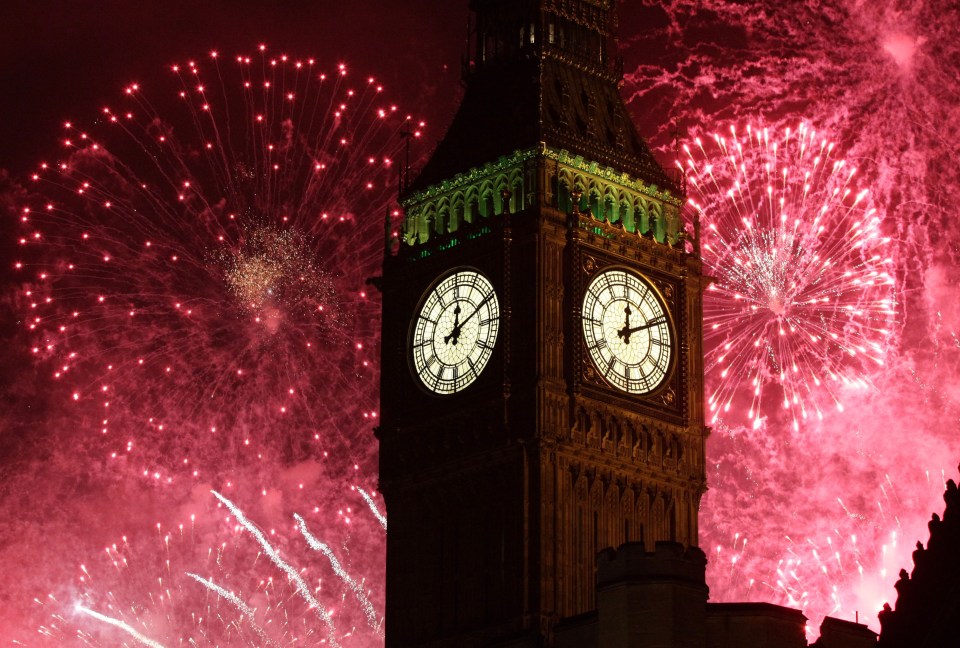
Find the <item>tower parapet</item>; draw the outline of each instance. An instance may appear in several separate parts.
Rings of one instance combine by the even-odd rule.
[[[599,645],[605,648],[624,648],[640,646],[670,646],[680,648],[706,648],[706,611],[708,588],[705,582],[706,555],[698,547],[687,547],[675,542],[659,541],[652,552],[647,552],[642,543],[634,542],[623,544],[617,550],[607,549],[598,555],[597,590]]]

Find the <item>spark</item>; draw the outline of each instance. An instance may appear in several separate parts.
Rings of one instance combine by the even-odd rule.
[[[162,644],[147,637],[121,620],[97,612],[80,605],[76,605],[75,608],[78,612],[89,616],[102,622],[115,627],[125,632],[142,644],[151,648],[165,648]]]
[[[884,365],[889,334],[896,326],[896,293],[893,251],[882,231],[883,216],[869,204],[868,193],[853,184],[854,173],[843,160],[833,158],[834,144],[803,121],[795,128],[776,133],[761,127],[730,128],[729,134],[716,133],[685,148],[694,205],[703,216],[702,252],[707,269],[716,279],[705,294],[704,317],[707,374],[720,377],[707,400],[713,424],[737,406],[755,428],[762,424],[770,386],[777,385],[779,406],[787,412],[795,430],[809,418],[822,419],[826,404],[843,411],[842,391],[869,387],[874,368]]]
[[[272,646],[279,646],[265,632],[256,622],[255,611],[234,593],[216,584],[212,581],[195,574],[187,572],[187,575],[229,602],[246,616],[255,632],[263,641]]]
[[[354,594],[365,614],[369,625],[382,638],[384,633],[377,617],[377,613],[373,605],[367,596],[362,584],[358,583],[345,571],[333,552],[327,545],[321,542],[311,534],[304,519],[299,514],[294,516],[301,533],[311,548],[324,554],[330,562],[332,568]]]
[[[228,499],[216,491],[210,491],[214,496],[224,504],[237,520],[258,542],[268,557],[294,584],[300,595],[310,606],[327,627],[329,632],[328,638],[332,646],[340,646],[335,636],[336,628],[333,619],[323,604],[314,597],[309,586],[302,578],[297,570],[283,560],[278,550],[273,547],[263,534],[253,523],[249,521],[241,510]]]
[[[384,530],[387,531],[387,519],[380,511],[373,499],[366,491],[359,487],[356,487],[357,492],[362,496],[373,514]]]
[[[256,57],[209,57],[176,65],[137,85],[129,84],[93,118],[65,121],[59,159],[37,165],[28,191],[9,186],[4,196],[19,204],[17,281],[2,298],[24,324],[0,364],[28,349],[31,364],[22,371],[22,387],[46,403],[42,422],[25,407],[22,414],[43,442],[25,449],[22,466],[6,483],[55,501],[77,501],[73,510],[55,506],[49,518],[24,523],[20,497],[3,498],[2,531],[26,527],[2,562],[10,573],[25,570],[40,533],[51,557],[13,581],[45,604],[24,613],[11,633],[30,634],[40,625],[66,638],[83,631],[88,615],[63,622],[64,611],[32,590],[42,583],[81,592],[89,607],[132,610],[149,633],[168,644],[201,639],[234,646],[240,626],[210,608],[212,598],[187,573],[202,574],[254,599],[262,627],[298,642],[327,631],[293,581],[276,583],[257,572],[266,561],[233,538],[238,529],[224,526],[216,507],[194,497],[213,488],[236,502],[257,498],[287,518],[307,497],[318,498],[306,520],[332,546],[350,547],[357,581],[370,584],[370,604],[383,597],[383,535],[373,518],[338,515],[353,484],[373,484],[377,452],[368,426],[377,401],[379,300],[370,296],[365,281],[381,267],[386,216],[395,212],[396,168],[408,117],[393,109],[380,85],[324,73],[306,60],[263,53],[262,66],[252,64]],[[352,627],[337,641],[362,645],[380,638],[359,621],[364,609],[311,582],[314,600],[323,602],[338,627]],[[292,520],[261,531],[275,549],[299,534]],[[117,493],[106,524],[94,494]],[[39,472],[27,469],[39,448],[54,450]],[[83,481],[85,495],[78,498],[70,485]]]

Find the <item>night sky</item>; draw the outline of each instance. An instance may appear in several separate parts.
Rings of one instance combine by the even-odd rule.
[[[0,165],[12,171],[23,171],[54,145],[58,124],[72,115],[87,115],[104,101],[116,98],[125,83],[153,77],[162,65],[191,58],[201,58],[211,49],[230,54],[250,52],[263,42],[274,52],[337,56],[362,69],[373,69],[412,111],[445,120],[456,105],[460,58],[464,48],[467,3],[414,0],[400,4],[383,0],[359,2],[316,1],[263,3],[233,2],[27,2],[15,0],[0,7],[0,53],[3,59],[0,140]]]

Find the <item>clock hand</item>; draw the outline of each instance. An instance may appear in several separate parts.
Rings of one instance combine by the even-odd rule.
[[[493,293],[489,293],[475,308],[473,312],[469,315],[460,323],[456,318],[454,327],[450,335],[445,337],[445,342],[452,337],[455,345],[463,326],[468,322],[493,295]],[[459,314],[460,310],[458,305],[455,311],[455,315]]]
[[[459,314],[462,312],[458,301],[454,309],[455,318],[454,326],[450,333],[444,337],[445,344],[449,344],[451,339],[453,340],[453,344],[457,345],[461,325],[459,322]]]
[[[629,337],[631,333],[650,328],[666,322],[666,316],[662,316],[651,320],[640,326],[629,328],[625,327],[618,331],[618,336],[623,337],[625,343],[629,344]]]
[[[625,323],[623,328],[618,331],[618,336],[624,339],[625,344],[629,344],[630,333],[633,331],[630,328],[630,316],[632,312],[628,303],[624,310],[625,314]]]

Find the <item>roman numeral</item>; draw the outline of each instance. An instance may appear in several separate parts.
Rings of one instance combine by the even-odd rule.
[[[617,362],[617,361],[616,357],[612,356],[611,356],[608,362],[608,365],[606,370],[604,374],[605,376],[609,375],[613,368]]]

